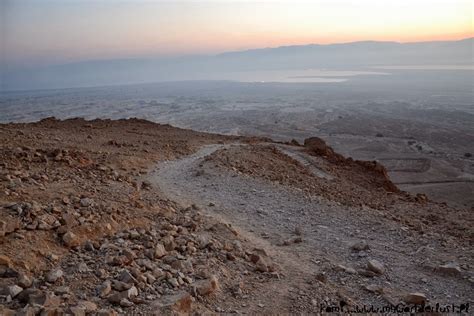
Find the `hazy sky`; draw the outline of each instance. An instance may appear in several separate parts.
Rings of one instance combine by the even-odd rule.
[[[12,65],[36,65],[60,63],[82,60],[130,57],[215,53],[232,50],[296,44],[345,42],[360,40],[377,40],[412,41],[442,39],[459,39],[473,36],[474,0],[322,0],[304,1],[294,0],[268,1],[240,1],[220,0],[216,1],[178,0],[171,1],[147,0],[104,0],[100,1],[76,0],[0,0],[0,43],[3,62]]]

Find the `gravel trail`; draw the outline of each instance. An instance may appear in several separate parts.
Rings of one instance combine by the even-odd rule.
[[[418,234],[396,222],[383,217],[381,212],[364,206],[359,208],[344,206],[317,196],[307,196],[300,190],[239,174],[230,170],[223,170],[204,163],[205,157],[226,146],[247,146],[242,144],[204,146],[193,155],[160,164],[150,175],[150,179],[171,199],[183,205],[198,204],[206,214],[219,218],[231,224],[247,237],[252,239],[269,253],[281,267],[283,278],[271,285],[276,292],[290,301],[290,311],[318,311],[322,303],[318,294],[322,285],[316,280],[327,278],[324,286],[337,291],[339,298],[352,299],[359,304],[371,304],[378,306],[401,302],[406,293],[419,292],[425,294],[430,304],[459,304],[473,302],[473,278],[471,273],[473,257],[472,249],[454,249],[445,241]],[[453,262],[463,267],[461,273],[450,276],[435,271],[440,265]],[[381,275],[367,276],[367,262],[372,259],[382,263],[385,271]],[[311,159],[284,147],[277,147],[282,152],[305,164],[311,164]],[[362,241],[369,245],[369,250],[355,251],[350,248],[353,244]],[[373,293],[375,287],[383,288],[382,293]],[[325,297],[332,302],[337,302],[337,297]],[[294,242],[300,236],[303,242]],[[317,172],[315,176],[326,176]],[[312,170],[319,170],[316,165]],[[368,285],[373,292],[366,289]]]

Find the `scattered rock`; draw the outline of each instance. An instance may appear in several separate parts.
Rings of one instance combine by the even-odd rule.
[[[76,268],[76,271],[80,273],[85,273],[90,271],[90,270],[86,263],[82,262],[78,264]]]
[[[456,263],[447,263],[447,264],[439,266],[436,270],[440,273],[444,275],[448,275],[455,276],[460,275],[462,271],[461,270],[460,266]]]
[[[297,226],[298,227],[295,227],[294,233],[299,236],[301,236],[303,233],[303,231],[301,227]]]
[[[149,190],[152,188],[152,183],[149,181],[146,180],[142,182],[141,187],[142,189]]]
[[[267,263],[265,262],[263,258],[259,258],[259,260],[255,263],[256,267],[256,270],[260,272],[268,272],[269,270]]]
[[[405,296],[403,300],[408,304],[413,304],[420,305],[426,302],[427,298],[426,297],[423,293],[413,292],[415,293],[410,293]]]
[[[378,285],[368,285],[364,287],[366,288],[365,289],[370,292],[378,294],[382,294],[384,291],[383,287]]]
[[[316,279],[317,280],[323,283],[326,283],[327,281],[327,277],[325,273],[317,273],[315,277]]]
[[[343,265],[337,265],[336,268],[336,270],[343,271],[350,274],[356,274],[357,272],[354,268],[350,267],[347,267]]]
[[[351,245],[351,249],[354,251],[362,251],[369,250],[370,248],[367,242],[365,241],[360,241]]]
[[[367,268],[368,270],[380,275],[384,273],[385,272],[385,268],[383,264],[378,261],[374,259],[370,259],[367,264]]]
[[[9,295],[13,298],[14,298],[20,293],[23,291],[23,288],[17,285],[12,285],[8,287],[8,289]]]
[[[132,284],[136,283],[137,280],[135,278],[128,270],[123,270],[120,274],[118,278],[119,281],[126,283]]]
[[[93,204],[93,200],[89,198],[82,198],[80,201],[80,205],[83,207],[88,207],[92,205]]]
[[[22,287],[23,288],[27,288],[31,286],[33,281],[32,280],[29,276],[23,273],[20,273],[17,281],[18,285]]]
[[[55,294],[58,295],[70,294],[70,292],[71,292],[69,287],[67,286],[59,286],[61,287],[57,287],[54,291]]]
[[[4,255],[0,255],[0,266],[5,266],[9,268],[13,267],[12,266],[12,262],[10,258],[8,256]]]
[[[167,252],[163,244],[159,243],[155,245],[154,252],[154,258],[160,258],[164,257],[167,253]]]
[[[378,275],[378,274],[372,271],[364,269],[357,269],[356,273],[358,273],[360,275],[367,277],[374,277]]]
[[[217,278],[215,276],[211,276],[209,279],[203,280],[198,281],[193,284],[193,288],[194,292],[202,296],[204,295],[208,295],[214,292],[218,289],[219,285]]]
[[[102,298],[106,297],[111,291],[111,282],[107,280],[108,281],[103,282],[100,286],[98,286],[96,290],[99,297],[100,296]]]
[[[63,235],[62,239],[65,245],[70,248],[79,246],[80,245],[80,241],[78,237],[73,233],[69,231]]]
[[[59,306],[60,302],[60,298],[56,296],[51,293],[39,291],[37,291],[28,295],[28,304],[33,305],[38,305],[46,307],[54,307]],[[22,295],[24,291],[23,292],[19,294]]]
[[[63,272],[60,268],[56,268],[58,269],[54,269],[48,272],[46,276],[46,281],[50,283],[55,283],[58,279],[62,278],[64,273]]]
[[[78,308],[84,309],[87,314],[93,313],[97,310],[97,306],[94,302],[88,301],[79,301],[77,305]]]
[[[120,292],[115,292],[108,296],[107,298],[109,302],[115,304],[120,304],[123,298],[128,300],[134,297],[138,296],[138,289],[134,286],[133,286],[128,289],[124,291]]]
[[[126,298],[122,298],[119,303],[120,306],[125,307],[131,307],[135,304]]]
[[[165,296],[157,300],[152,303],[152,308],[157,309],[164,314],[172,313],[185,314],[190,313],[192,305],[192,298],[190,294],[186,292],[179,292],[178,294]]]
[[[170,278],[167,280],[169,284],[173,286],[175,288],[179,287],[179,283],[177,279],[175,278]]]
[[[21,313],[16,313],[15,310],[12,310],[6,307],[7,306],[0,305],[0,315],[7,316],[12,316],[20,314]]]
[[[117,312],[116,312],[112,309],[102,309],[97,312],[97,316],[117,316]]]
[[[112,288],[117,291],[121,292],[131,288],[133,285],[133,283],[127,283],[116,280],[113,280],[112,283]]]
[[[93,243],[89,240],[87,240],[84,244],[84,249],[88,251],[95,251],[95,248]]]

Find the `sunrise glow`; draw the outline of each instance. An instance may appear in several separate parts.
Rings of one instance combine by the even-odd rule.
[[[2,51],[7,62],[16,63],[50,64],[60,62],[106,58],[198,54],[212,54],[232,50],[300,44],[347,42],[365,40],[399,41],[403,42],[459,39],[473,36],[473,1],[463,0],[397,0],[391,1],[369,0],[349,1],[345,0],[321,1],[261,1],[257,3],[248,1],[144,1],[134,0],[113,2],[109,1],[38,1],[6,0],[0,6],[2,13]]]

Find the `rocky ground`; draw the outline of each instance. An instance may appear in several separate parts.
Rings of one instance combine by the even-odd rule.
[[[37,123],[0,125],[0,315],[171,314],[245,313],[260,314],[320,312],[322,308],[353,308],[364,305],[383,306],[389,304],[408,306],[418,303],[447,305],[473,303],[473,210],[457,209],[429,201],[424,195],[411,196],[398,190],[387,177],[384,169],[379,164],[345,159],[317,139],[308,140],[305,145],[274,143],[267,139],[220,136],[178,129],[141,120],[96,121],[47,119]]]

